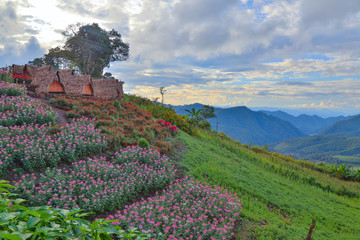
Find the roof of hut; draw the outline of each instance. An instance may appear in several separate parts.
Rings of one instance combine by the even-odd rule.
[[[30,65],[25,65],[25,71],[27,71],[31,74],[29,74],[32,79],[31,85],[36,87],[35,91],[38,95],[41,94],[45,94],[47,93],[52,82],[58,80],[56,75],[51,66],[47,66],[47,65],[39,67],[29,66]]]
[[[14,64],[12,65],[13,73],[14,74],[23,75],[24,73],[24,66],[22,65],[18,65]]]
[[[115,99],[118,97],[122,97],[123,95],[123,87],[122,89],[123,82],[119,81],[116,79],[94,79],[93,78],[92,83],[95,98],[96,97],[101,98],[109,100]]]
[[[70,71],[66,73],[64,70],[60,70],[64,72],[62,72],[58,71],[58,74],[60,81],[64,87],[64,90],[66,94],[73,95],[82,95],[84,90],[85,85],[91,83],[91,76],[89,75],[79,75],[81,76],[74,75],[70,75]]]

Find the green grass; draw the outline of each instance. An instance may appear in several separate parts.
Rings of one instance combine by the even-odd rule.
[[[360,233],[360,199],[341,196],[335,193],[325,191],[320,188],[299,179],[294,179],[283,174],[285,170],[294,170],[295,166],[291,166],[283,160],[283,164],[275,161],[274,157],[265,156],[240,147],[232,146],[219,138],[204,135],[202,139],[189,136],[184,133],[180,133],[177,138],[187,146],[187,151],[182,154],[182,161],[178,164],[187,170],[196,179],[223,186],[230,189],[238,194],[244,202],[242,215],[244,219],[240,224],[240,231],[236,239],[245,239],[251,237],[258,239],[304,239],[313,218],[318,222],[313,234],[313,239],[359,239]],[[351,191],[355,192],[359,191],[359,184],[346,182],[312,170],[303,168],[299,165],[297,170],[301,176],[311,177],[320,183],[326,182],[331,187],[335,189],[344,186]],[[283,171],[278,171],[280,166]]]

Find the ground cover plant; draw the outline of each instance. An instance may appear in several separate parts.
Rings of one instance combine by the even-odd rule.
[[[136,105],[140,108],[150,112],[155,118],[164,120],[165,121],[169,122],[178,128],[192,136],[197,136],[198,132],[196,128],[186,116],[183,116],[178,114],[172,109],[162,105],[154,103],[148,99],[140,97],[133,95],[125,94],[124,96],[124,100],[131,103]]]
[[[4,81],[0,81],[0,96],[6,95],[7,96],[24,96],[26,93],[26,87],[24,86],[11,83]]]
[[[10,169],[16,166],[32,172],[47,167],[56,167],[60,161],[69,162],[73,162],[85,157],[94,155],[107,148],[107,141],[106,137],[100,134],[100,130],[95,129],[94,120],[83,118],[81,119],[73,119],[73,122],[65,125],[57,126],[52,126],[48,124],[41,125],[25,124],[21,126],[5,127],[0,128],[0,174],[3,175]]]
[[[39,124],[54,123],[56,119],[56,114],[51,107],[42,103],[38,100],[28,98],[24,96],[9,96],[3,95],[0,99],[0,126],[11,126],[27,124],[33,123],[34,124]]]
[[[30,205],[34,206],[49,205],[58,208],[70,209],[76,207],[99,213],[121,208],[128,202],[130,202],[144,194],[165,188],[174,178],[175,172],[174,167],[166,157],[162,157],[157,150],[151,149],[148,150],[133,146],[127,148],[115,153],[112,160],[108,161],[103,157],[88,159],[87,161],[83,160],[73,163],[71,168],[67,167],[59,169],[50,169],[39,175],[31,174],[24,175],[14,184],[18,189],[18,193],[24,198],[28,200]]]
[[[14,240],[29,239],[111,239],[115,237],[123,239],[146,239],[145,235],[133,228],[128,231],[123,230],[119,227],[112,225],[110,220],[99,219],[91,223],[83,218],[90,214],[83,213],[78,209],[74,209],[68,210],[56,208],[52,208],[48,206],[34,207],[28,207],[24,206],[25,200],[17,197],[16,195],[9,192],[6,188],[14,188],[6,181],[0,180],[0,239],[10,239]]]
[[[78,99],[72,99],[64,97],[58,97],[52,100],[53,105],[67,110],[67,116],[70,118],[83,116],[88,117],[95,118],[96,123],[96,127],[100,129],[102,133],[108,137],[110,145],[113,149],[120,146],[126,146],[136,144],[140,138],[146,139],[150,145],[155,147],[164,139],[172,134],[174,135],[177,131],[176,127],[169,124],[165,125],[159,122],[154,122],[153,117],[150,112],[143,110],[132,104],[125,101],[121,102],[117,100],[113,101]]]
[[[130,228],[135,227],[145,232],[149,233],[152,239],[231,239],[235,235],[234,230],[235,221],[239,219],[239,213],[241,210],[241,202],[237,196],[222,188],[199,182],[189,178],[185,178],[174,182],[166,189],[157,195],[131,205],[113,215],[109,215],[107,219],[112,220],[116,220],[115,224],[119,225],[125,228]]]

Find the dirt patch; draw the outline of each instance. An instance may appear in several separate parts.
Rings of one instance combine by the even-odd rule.
[[[288,213],[286,211],[279,209],[280,208],[276,205],[274,205],[266,204],[266,206],[270,212],[273,212],[274,210],[278,210],[281,215],[285,218],[288,218]]]

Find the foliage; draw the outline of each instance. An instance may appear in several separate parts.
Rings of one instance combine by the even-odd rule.
[[[100,26],[96,23],[79,26],[70,25],[68,30],[63,33],[67,38],[64,48],[69,54],[71,61],[77,66],[81,73],[95,77],[101,77],[104,68],[109,66],[110,62],[127,60],[129,56],[129,44],[123,42],[120,34],[116,30],[107,31],[99,27]]]
[[[61,161],[72,162],[76,161],[83,157],[90,156],[98,153],[108,145],[105,137],[99,134],[99,130],[95,129],[92,120],[84,119],[79,119],[69,124],[58,127],[56,126],[51,127],[48,125],[26,125],[11,127],[4,127],[0,129],[0,175],[2,175],[13,166],[18,165],[26,170],[33,171],[49,166],[54,167]]]
[[[0,81],[0,96],[24,96],[26,93],[26,87],[24,86],[18,85],[11,82],[11,83],[3,81]]]
[[[109,215],[107,219],[116,219],[114,223],[123,227],[136,227],[150,233],[150,236],[154,239],[191,239],[200,236],[204,239],[231,239],[234,234],[234,228],[235,222],[239,217],[239,213],[241,210],[241,202],[237,197],[221,187],[213,187],[208,184],[195,181],[192,179],[182,179],[172,183],[171,186],[164,190],[161,194],[133,204],[118,212],[114,215]]]
[[[6,181],[0,180],[0,239],[10,239],[14,240],[29,239],[89,239],[113,239],[113,237],[129,239],[146,239],[145,235],[133,228],[128,231],[124,231],[119,227],[109,224],[113,221],[98,219],[91,223],[83,218],[90,214],[82,213],[80,209],[63,210],[65,209],[52,208],[48,206],[32,207],[27,207],[22,204],[26,201],[20,198],[15,198],[16,194],[12,194],[5,188],[14,188]]]
[[[28,62],[28,64],[36,66],[40,66],[44,64],[45,63],[43,58],[34,58],[34,60]]]
[[[14,83],[13,82],[13,77],[11,71],[8,71],[4,69],[0,69],[0,82]]]
[[[33,123],[34,124],[39,124],[54,123],[56,119],[56,114],[50,106],[44,104],[37,100],[28,98],[23,96],[16,96],[12,97],[2,96],[0,100],[0,126],[11,126],[27,124]]]
[[[39,177],[34,174],[23,175],[20,180],[15,183],[21,196],[29,200],[29,203],[34,206],[45,205],[69,209],[77,207],[96,212],[110,211],[121,208],[126,203],[135,199],[148,192],[164,188],[174,177],[175,172],[174,168],[167,158],[161,157],[159,153],[155,150],[147,150],[136,147],[131,147],[122,150],[114,154],[113,161],[108,162],[104,157],[90,159],[73,163],[71,168],[53,169],[49,169]]]
[[[145,149],[149,149],[150,148],[150,144],[149,143],[146,139],[142,138],[141,137],[138,141],[138,146]]]
[[[26,75],[24,75],[14,74],[13,76],[14,82],[20,84],[24,84],[29,85],[32,81],[31,77],[30,77]]]
[[[163,139],[171,134],[167,127],[154,123],[151,113],[139,108],[135,105],[124,101],[120,103],[120,101],[111,101],[80,99],[71,99],[64,97],[58,97],[51,101],[54,106],[61,107],[67,110],[67,117],[78,117],[83,116],[95,118],[96,126],[101,132],[107,136],[109,140],[109,144],[111,148],[136,144],[139,139],[142,138],[146,139],[152,146],[156,140]]]

